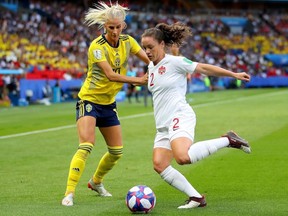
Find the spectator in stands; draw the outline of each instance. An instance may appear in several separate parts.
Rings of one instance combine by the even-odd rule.
[[[8,91],[8,95],[10,99],[12,105],[17,106],[18,106],[18,102],[20,93],[20,86],[18,78],[14,75],[12,75],[8,77],[11,77],[10,81],[6,82]]]
[[[42,88],[43,98],[51,99],[52,95],[52,89],[49,83],[49,80],[46,80],[45,84]]]
[[[57,79],[55,84],[53,88],[55,88],[52,90],[57,92],[58,95],[59,93],[60,99],[59,97],[59,102],[62,101],[64,101],[66,99],[67,95],[66,96],[60,84],[60,80],[58,79]]]
[[[5,82],[0,75],[0,107],[3,106],[10,106],[11,104],[10,100],[8,96],[7,88]]]
[[[83,5],[64,1],[59,2],[54,0],[48,3],[42,0],[34,0],[30,2],[30,10],[19,10],[16,14],[3,8],[4,12],[0,14],[0,29],[5,35],[0,34],[0,58],[11,51],[16,53],[14,49],[18,42],[23,50],[21,60],[17,53],[18,61],[25,61],[35,65],[41,66],[46,63],[50,64],[52,68],[64,69],[68,73],[72,73],[70,77],[77,78],[86,73],[87,63],[86,51],[90,42],[90,38],[95,36],[95,31],[91,29],[88,30],[81,25],[82,16],[84,11]],[[233,50],[233,47],[241,44],[237,43],[230,43],[237,35],[229,34],[228,27],[221,22],[218,18],[226,14],[227,10],[217,10],[209,11],[209,17],[197,13],[200,11],[193,11],[193,15],[191,18],[191,11],[188,6],[181,9],[176,5],[170,4],[171,8],[166,7],[162,7],[163,13],[153,13],[159,10],[158,6],[155,2],[139,3],[128,3],[132,7],[128,19],[130,28],[125,31],[139,41],[142,30],[152,26],[159,22],[171,23],[177,21],[181,21],[192,27],[193,35],[188,41],[189,46],[183,46],[181,49],[182,54],[189,58],[199,62],[208,62],[216,57],[220,57],[212,64],[224,67],[230,70],[235,70],[231,66],[222,62],[227,50]],[[257,53],[260,48],[262,54],[273,53],[287,53],[288,49],[286,35],[288,31],[286,19],[286,13],[282,11],[270,11],[258,11],[257,14],[248,12],[250,19],[250,28],[243,27],[245,32],[242,36],[242,54],[233,53],[231,56],[237,57],[241,55],[247,59],[244,63],[247,65],[249,74],[259,75],[253,66],[254,64],[250,57]],[[243,11],[234,10],[233,12],[229,11],[229,15],[243,16]],[[262,37],[263,44],[257,42],[258,35]],[[166,14],[168,13],[173,7],[173,14]],[[267,31],[267,23],[269,24],[271,30]],[[253,36],[250,39],[247,28]],[[282,36],[278,34],[276,29],[283,33]],[[11,67],[13,64],[6,62],[7,66]],[[96,30],[96,36],[102,33]],[[247,53],[249,49],[253,49],[252,53]],[[40,52],[35,52],[35,47],[38,50],[43,50]],[[44,52],[46,57],[39,55]],[[179,12],[185,12],[179,16]],[[264,19],[260,19],[262,13]],[[140,65],[136,60],[135,64]],[[251,33],[251,28],[255,27]],[[2,36],[5,40],[1,40]]]
[[[247,21],[243,29],[243,33],[247,33],[249,36],[250,37],[254,36],[255,31],[255,27],[253,23],[255,23],[255,21],[253,19],[253,15],[249,14],[247,18]]]
[[[52,88],[49,83],[49,80],[46,80],[46,81],[43,87],[42,86],[42,91],[43,97],[39,102],[46,105],[51,105],[51,102],[50,102],[52,98],[53,95]]]
[[[88,73],[83,85],[78,95],[79,99],[76,106],[77,127],[79,136],[79,146],[71,161],[70,166],[65,196],[62,201],[62,205],[67,206],[72,206],[76,188],[85,166],[87,158],[93,148],[95,141],[95,127],[98,127],[106,142],[108,150],[101,159],[94,174],[88,183],[88,187],[96,192],[101,196],[112,196],[104,187],[102,183],[104,177],[114,166],[121,157],[123,148],[121,128],[117,114],[117,110],[115,98],[117,94],[122,88],[124,83],[130,83],[138,85],[143,85],[147,83],[147,75],[140,77],[127,77],[127,60],[129,55],[134,54],[148,65],[149,60],[145,53],[135,39],[128,35],[121,34],[126,25],[125,20],[127,8],[116,3],[109,6],[105,2],[101,2],[94,8],[90,8],[86,14],[85,19],[85,23],[89,26],[98,24],[100,28],[104,27],[104,33],[95,39],[91,44],[88,51]]]
[[[5,88],[6,88],[4,80],[2,79],[2,75],[0,75],[0,100],[3,99],[3,93]]]

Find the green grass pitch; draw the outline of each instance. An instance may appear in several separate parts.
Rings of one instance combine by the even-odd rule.
[[[100,158],[107,149],[101,135],[97,132],[96,144],[87,161],[86,167],[76,191],[75,205],[71,207],[65,207],[60,205],[65,189],[68,172],[69,163],[78,145],[75,123],[75,102],[43,106],[39,105],[24,107],[0,108],[0,216],[24,216],[45,215],[49,216],[96,215],[110,216],[131,215],[125,204],[125,197],[128,190],[134,185],[145,184],[152,188],[157,198],[156,208],[149,215],[189,215],[200,216],[268,215],[288,215],[288,88],[276,88],[274,89],[251,89],[222,91],[190,94],[186,96],[197,114],[196,141],[200,141],[219,137],[228,130],[232,129],[250,142],[253,151],[250,155],[235,149],[222,149],[209,157],[193,165],[180,166],[173,162],[173,166],[183,173],[199,192],[206,195],[208,207],[189,210],[180,210],[176,208],[185,201],[187,197],[164,182],[154,171],[152,165],[152,150],[155,131],[152,106],[150,99],[147,108],[141,104],[122,102],[117,104],[122,127],[124,143],[124,155],[116,166],[106,177],[104,181],[105,186],[114,196],[109,198],[101,198],[87,188],[87,182],[93,173]]]

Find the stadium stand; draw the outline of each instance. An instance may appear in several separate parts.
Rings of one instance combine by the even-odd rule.
[[[155,26],[158,22],[173,23],[179,21],[186,23],[191,26],[193,35],[181,49],[182,55],[199,62],[206,62],[236,71],[246,71],[253,76],[251,82],[242,87],[255,87],[288,86],[288,38],[287,1],[264,1],[264,6],[256,2],[219,0],[211,1],[186,1],[182,0],[174,1],[167,0],[142,2],[130,0],[125,2],[130,9],[126,21],[129,26],[126,33],[132,35],[139,41],[144,29]],[[4,77],[13,76],[22,83],[19,98],[25,98],[27,89],[26,82],[31,84],[29,80],[39,81],[39,88],[33,88],[33,100],[41,99],[39,92],[45,80],[49,79],[53,83],[60,79],[61,86],[65,86],[66,90],[70,88],[77,91],[77,85],[81,85],[81,79],[85,76],[87,58],[86,54],[90,41],[102,33],[96,28],[88,28],[83,25],[83,16],[88,7],[93,5],[93,1],[58,1],[52,0],[48,2],[39,0],[14,1],[0,0],[0,79],[10,81]],[[232,79],[216,79],[216,84],[223,88],[231,88],[238,87]],[[203,77],[196,75],[193,79],[193,91],[197,91],[196,84],[203,85]],[[130,64],[139,66],[140,73],[144,73],[144,65],[131,57]],[[1,90],[10,83],[0,84]],[[201,85],[197,90],[202,90]],[[273,81],[269,81],[272,76]]]

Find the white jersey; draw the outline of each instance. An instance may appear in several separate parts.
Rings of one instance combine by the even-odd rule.
[[[194,113],[192,109],[186,100],[186,96],[187,82],[186,74],[188,73],[192,74],[195,70],[198,63],[190,60],[182,56],[175,56],[166,54],[164,58],[155,66],[151,61],[148,67],[149,72],[148,89],[152,94],[153,98],[154,114],[156,126],[157,129],[168,128],[176,112],[184,110],[187,111],[187,109]]]

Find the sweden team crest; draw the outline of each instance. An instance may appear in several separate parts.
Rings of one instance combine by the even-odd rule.
[[[116,58],[115,61],[115,66],[118,67],[120,66],[120,58]]]
[[[85,107],[85,108],[87,112],[91,112],[92,108],[92,105],[91,104],[87,104]]]

